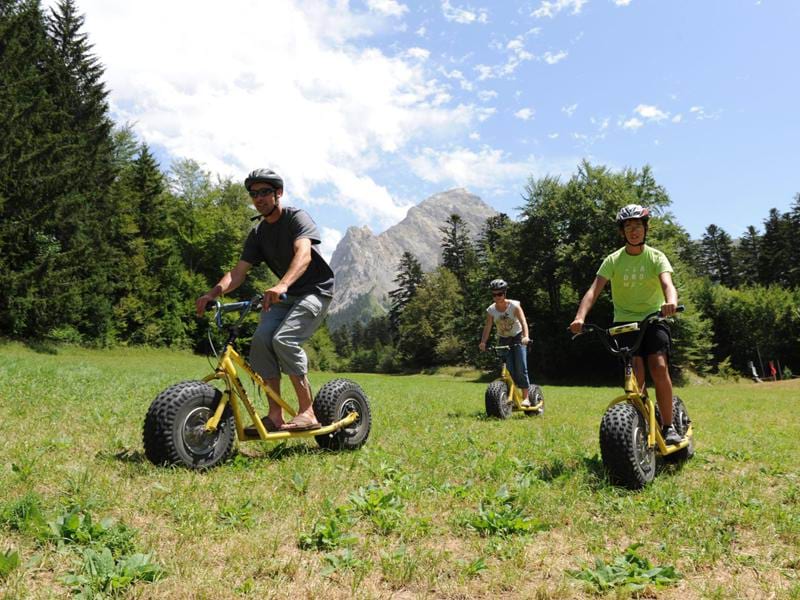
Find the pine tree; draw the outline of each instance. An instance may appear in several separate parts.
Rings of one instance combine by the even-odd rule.
[[[736,287],[736,270],[733,258],[733,246],[731,236],[721,228],[711,223],[707,228],[700,243],[701,255],[701,262],[707,275],[715,282],[731,287]]]
[[[757,285],[760,281],[759,266],[761,261],[760,257],[761,247],[761,239],[757,231],[754,226],[748,226],[746,231],[739,240],[739,244],[735,251],[736,263],[738,270],[738,277],[741,284],[748,285]]]
[[[446,221],[446,225],[438,229],[445,235],[442,241],[442,265],[447,268],[456,276],[463,290],[466,284],[467,274],[476,264],[477,258],[475,250],[470,239],[468,229],[463,219],[458,214],[451,214]]]
[[[407,304],[414,296],[418,287],[421,283],[423,278],[423,273],[421,265],[414,255],[406,250],[401,257],[398,267],[398,273],[394,281],[399,286],[388,293],[391,298],[391,306],[389,314],[389,320],[391,325],[392,331],[397,332],[398,327],[401,316]]]
[[[793,246],[798,243],[793,235],[791,220],[789,213],[780,214],[777,209],[773,208],[769,211],[769,216],[764,222],[764,233],[761,239],[761,251],[759,257],[759,270],[762,285],[775,284],[785,286],[790,285],[790,277],[791,259],[793,252]]]
[[[89,339],[105,341],[110,334],[111,308],[108,266],[108,191],[113,178],[110,131],[104,88],[99,80],[102,70],[91,55],[79,30],[83,22],[74,15],[74,5],[64,2],[47,19],[34,2],[3,5],[0,35],[3,84],[0,88],[0,110],[3,114],[0,136],[0,194],[4,199],[0,240],[3,257],[2,272],[10,271],[5,288],[3,329],[14,335],[38,337],[69,328]]]

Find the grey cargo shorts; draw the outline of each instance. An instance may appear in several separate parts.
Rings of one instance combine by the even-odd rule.
[[[322,323],[331,302],[331,298],[317,294],[310,294],[302,296],[288,296],[286,300],[270,306],[269,310],[261,313],[260,321],[252,339],[249,358],[254,370],[265,379],[275,379],[280,377],[281,371],[289,375],[305,375],[308,371],[307,355],[300,345],[308,340]]]

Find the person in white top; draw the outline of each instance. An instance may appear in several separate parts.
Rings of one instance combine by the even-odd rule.
[[[508,284],[502,279],[493,279],[489,285],[494,302],[486,309],[487,315],[479,347],[481,351],[485,351],[488,338],[494,323],[497,327],[499,340],[497,345],[507,345],[511,347],[505,356],[506,365],[513,379],[516,386],[520,388],[523,396],[523,406],[530,406],[529,395],[530,384],[527,367],[526,345],[530,342],[528,326],[523,310],[519,301],[506,298]]]

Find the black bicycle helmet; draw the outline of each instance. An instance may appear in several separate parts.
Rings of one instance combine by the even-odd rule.
[[[618,213],[616,219],[618,226],[622,227],[626,220],[637,219],[641,219],[644,224],[647,225],[650,215],[650,213],[648,209],[636,204],[630,204],[621,208]]]
[[[269,184],[276,189],[283,189],[284,186],[282,177],[272,170],[265,168],[260,168],[252,171],[247,177],[244,182],[245,188],[249,191],[252,185],[252,184],[260,182]]]
[[[490,282],[489,287],[491,291],[507,291],[508,285],[506,281],[500,278],[496,278]]]

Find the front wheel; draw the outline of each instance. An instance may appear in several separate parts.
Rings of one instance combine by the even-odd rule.
[[[344,418],[352,412],[358,412],[358,418],[351,424],[332,433],[315,436],[318,445],[323,448],[333,450],[351,450],[359,448],[367,441],[371,428],[371,413],[368,398],[359,385],[352,380],[340,378],[328,382],[322,386],[315,398],[313,404],[314,413],[322,426],[326,426]]]
[[[640,489],[653,480],[656,470],[656,449],[648,447],[648,428],[642,414],[632,405],[624,401],[608,408],[602,419],[600,429],[600,443],[602,459],[612,481],[630,489]]]
[[[174,385],[160,393],[151,404],[146,416],[143,428],[143,439],[145,454],[150,461],[158,465],[179,465],[194,469],[207,469],[215,466],[227,459],[231,452],[235,435],[234,420],[230,406],[226,406],[215,432],[206,432],[205,425],[214,413],[222,395],[218,389],[199,381],[188,381]]]
[[[485,406],[487,416],[502,419],[507,419],[512,414],[512,404],[508,394],[508,389],[506,383],[500,379],[489,384],[485,393]]]

